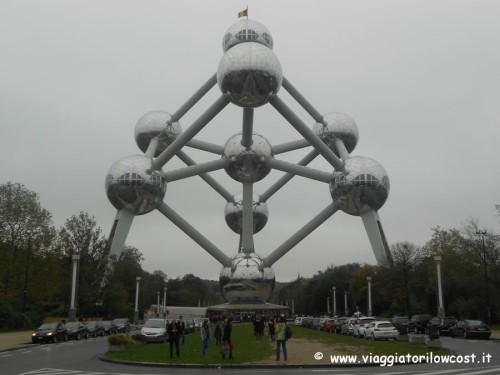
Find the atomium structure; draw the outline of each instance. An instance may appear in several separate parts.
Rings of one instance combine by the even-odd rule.
[[[127,156],[116,162],[107,173],[105,184],[107,196],[117,212],[109,237],[110,255],[119,256],[135,216],[157,210],[184,232],[221,264],[220,285],[222,293],[228,302],[265,302],[271,295],[276,280],[272,265],[340,209],[347,214],[361,217],[378,263],[384,265],[392,262],[378,213],[388,197],[390,185],[386,171],[379,163],[369,157],[349,155],[356,147],[359,135],[356,123],[348,116],[339,112],[320,114],[283,75],[281,65],[273,50],[273,39],[267,28],[254,20],[239,20],[229,28],[223,38],[223,54],[216,73],[176,112],[155,111],[147,113],[139,119],[135,128],[135,140],[143,154]],[[296,175],[301,176],[328,184],[332,202],[286,241],[268,255],[263,256],[255,253],[253,235],[265,227],[269,214],[266,201]],[[165,201],[168,183],[198,175],[226,200],[225,219],[230,229],[241,236],[236,255],[229,257],[178,214]],[[264,136],[253,131],[254,109],[267,104],[273,106],[303,138],[298,140],[273,146]],[[230,103],[243,108],[241,132],[230,137],[223,146],[193,139],[210,121]],[[217,83],[222,94],[205,112],[183,131],[179,121]],[[282,87],[302,106],[315,122],[311,129],[277,95]],[[222,169],[242,186],[242,193],[234,196],[208,173]],[[253,184],[265,178],[273,168],[285,172],[281,178],[260,195],[254,193]],[[187,146],[218,155],[215,160],[198,164],[182,149]],[[278,159],[279,154],[312,146],[311,151],[296,164]],[[332,167],[332,171],[322,171],[306,166],[320,154]],[[161,169],[174,157],[180,158],[188,167],[165,172]]]

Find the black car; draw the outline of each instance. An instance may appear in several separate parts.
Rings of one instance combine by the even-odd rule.
[[[113,322],[115,324],[116,328],[116,332],[121,333],[128,333],[130,330],[130,322],[128,318],[117,318],[119,319],[114,319]]]
[[[68,336],[67,331],[65,325],[62,323],[43,323],[32,335],[32,343],[45,342],[50,342],[54,343],[58,341],[68,341]]]
[[[482,338],[487,339],[491,336],[491,330],[484,322],[477,320],[460,320],[457,324],[450,328],[450,337],[463,337],[467,339],[474,337]]]
[[[105,320],[101,322],[104,329],[104,333],[107,335],[116,334],[117,332],[117,327],[115,323],[114,325],[114,322],[110,320]]]
[[[105,334],[105,328],[102,322],[100,321],[90,321],[86,323],[86,328],[87,326],[89,336],[92,337],[104,336]]]
[[[428,314],[420,314],[418,315],[413,315],[410,320],[408,324],[408,332],[423,333],[425,333],[429,322],[431,320],[432,316]]]
[[[439,335],[443,335],[450,334],[450,328],[455,325],[457,324],[457,319],[453,317],[434,317],[429,321],[428,325],[428,329],[429,333],[438,333]]]
[[[396,328],[400,334],[406,334],[408,331],[408,325],[410,321],[409,317],[403,316],[395,316],[391,321],[392,323]]]
[[[80,340],[81,338],[85,338],[86,340],[89,336],[89,333],[87,328],[85,324],[83,322],[77,321],[73,321],[75,322],[70,322],[66,323],[66,327],[67,331],[68,339]]]

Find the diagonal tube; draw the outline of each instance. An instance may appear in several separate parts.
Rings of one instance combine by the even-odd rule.
[[[224,147],[222,146],[203,141],[199,140],[191,139],[186,145],[186,146],[204,151],[220,155],[224,152]]]
[[[186,144],[214,118],[220,111],[226,107],[229,102],[229,98],[223,95],[217,99],[198,119],[171,144],[152,162],[152,168],[155,170],[159,170]]]
[[[326,172],[303,166],[298,165],[284,161],[272,158],[268,158],[266,161],[267,165],[274,169],[280,170],[286,172],[322,182],[329,183],[331,182],[331,174]]]
[[[205,173],[198,175],[228,202],[234,202],[234,196],[229,192],[219,183],[211,176]],[[176,154],[186,165],[191,166],[197,165],[195,161],[188,156],[185,152],[181,150]]]
[[[274,155],[292,151],[310,146],[309,142],[308,141],[304,139],[294,141],[281,144],[272,147],[272,151]]]
[[[263,267],[270,267],[278,260],[282,257],[290,250],[316,229],[318,227],[335,213],[339,209],[339,205],[333,202],[323,210],[315,217],[294,234],[280,246],[275,250],[268,256],[263,260]]]
[[[329,149],[327,145],[309,129],[305,123],[277,96],[271,96],[270,101],[271,105],[318,151],[336,170],[343,171],[344,169],[344,163],[341,159],[337,157],[333,151]]]
[[[205,250],[225,267],[230,266],[231,262],[230,258],[227,256],[212,243],[185,220],[164,202],[159,202],[156,208],[168,219]]]
[[[343,161],[347,160],[350,156],[348,151],[346,148],[344,143],[342,139],[338,138],[336,138],[335,141],[335,145],[338,152]]]
[[[288,173],[283,176],[275,183],[270,187],[262,194],[261,194],[259,199],[261,202],[265,202],[280,189],[296,175]],[[320,154],[314,149],[296,164],[298,165],[306,166],[316,158]]]
[[[224,168],[227,163],[227,159],[223,158],[216,160],[182,168],[176,170],[163,173],[163,176],[167,183],[170,182],[202,174]]]
[[[283,78],[282,85],[285,89],[313,118],[316,122],[321,123],[323,122],[323,117],[307,100],[284,76]]]
[[[209,90],[217,83],[216,74],[213,74],[205,84],[201,87],[172,115],[171,122],[175,122],[180,120],[180,118],[184,116]]]

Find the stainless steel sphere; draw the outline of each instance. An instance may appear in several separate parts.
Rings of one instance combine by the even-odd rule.
[[[335,139],[337,138],[342,140],[348,152],[351,153],[356,147],[359,137],[358,127],[352,118],[343,113],[337,112],[331,112],[323,115],[323,123],[316,123],[313,127],[313,132],[334,152],[338,155],[339,154],[335,145]]]
[[[253,133],[253,144],[248,148],[241,145],[242,133],[237,133],[228,140],[225,145],[222,157],[229,159],[225,169],[228,175],[235,180],[242,183],[253,183],[261,180],[270,172],[270,168],[266,165],[266,158],[273,156],[270,143],[261,135],[257,133]]]
[[[165,111],[158,110],[149,112],[143,115],[138,121],[135,128],[135,139],[138,146],[142,152],[146,152],[151,140],[156,137],[159,137],[159,143],[156,152],[154,156],[156,157],[170,145],[182,132],[181,125],[177,122],[171,123],[171,114]]]
[[[217,79],[219,87],[223,94],[229,94],[231,101],[235,104],[242,107],[257,107],[267,103],[271,95],[275,95],[279,90],[281,86],[283,78],[281,66],[277,57],[272,50],[258,43],[252,42],[247,42],[236,45],[227,51],[223,56],[219,64],[217,72]]]
[[[232,263],[230,267],[225,267],[221,270],[219,282],[222,293],[225,299],[229,302],[265,302],[270,298],[275,284],[275,276],[272,267],[263,267],[263,260],[255,253],[246,254],[240,253],[232,258]]]
[[[166,183],[159,171],[148,172],[151,167],[151,159],[143,155],[131,155],[123,158],[114,163],[109,170],[106,176],[105,187],[108,198],[114,207],[118,209],[125,209],[132,212],[136,215],[141,215],[152,211],[155,207],[155,203],[163,200],[166,190]]]
[[[232,47],[238,44],[246,42],[254,42],[259,43],[271,49],[273,48],[273,39],[268,29],[263,25],[256,21],[247,19],[245,20],[240,20],[229,27],[224,36],[223,41],[223,51],[225,52]]]
[[[234,202],[228,202],[225,206],[224,214],[225,216],[225,220],[230,229],[236,233],[241,235],[242,231],[243,205],[243,197],[241,193],[234,196]],[[253,234],[257,233],[264,228],[267,222],[269,214],[267,203],[263,202],[259,202],[259,196],[254,193],[252,205],[253,213]]]
[[[337,171],[333,173],[330,185],[330,190],[333,200],[341,204],[341,210],[352,215],[358,216],[370,210],[377,210],[383,206],[388,196],[390,188],[389,178],[384,168],[377,162],[371,158],[360,156],[348,158],[345,162],[345,172]]]

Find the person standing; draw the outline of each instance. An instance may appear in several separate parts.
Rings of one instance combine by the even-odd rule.
[[[216,346],[219,346],[221,343],[222,331],[221,327],[220,322],[217,322],[214,331],[214,335]]]
[[[208,321],[208,319],[204,319],[203,323],[200,329],[200,333],[202,342],[202,355],[205,356],[208,348],[208,346],[210,339],[210,329]]]
[[[225,319],[222,339],[223,347],[224,347],[228,348],[229,352],[229,359],[234,359],[233,356],[233,351],[234,345],[231,338],[232,328],[232,317],[230,317]],[[225,350],[223,350],[222,353],[222,359],[225,359]]]
[[[278,323],[276,325],[276,361],[280,361],[280,346],[282,347],[283,351],[284,360],[286,361],[287,359],[286,336],[286,324],[285,319],[282,315],[281,317],[280,315]]]
[[[179,321],[181,330],[180,335],[182,347],[183,346],[185,345],[185,323],[182,316],[179,316]]]
[[[275,320],[273,316],[271,316],[268,322],[269,336],[270,334],[271,341],[273,341],[274,342],[276,337],[275,324]]]
[[[181,330],[181,325],[179,321],[175,319],[173,319],[169,324],[167,328],[168,338],[169,338],[170,354],[170,358],[173,358],[173,349],[175,345],[176,351],[176,355],[178,359],[180,354],[179,351],[179,342]]]

